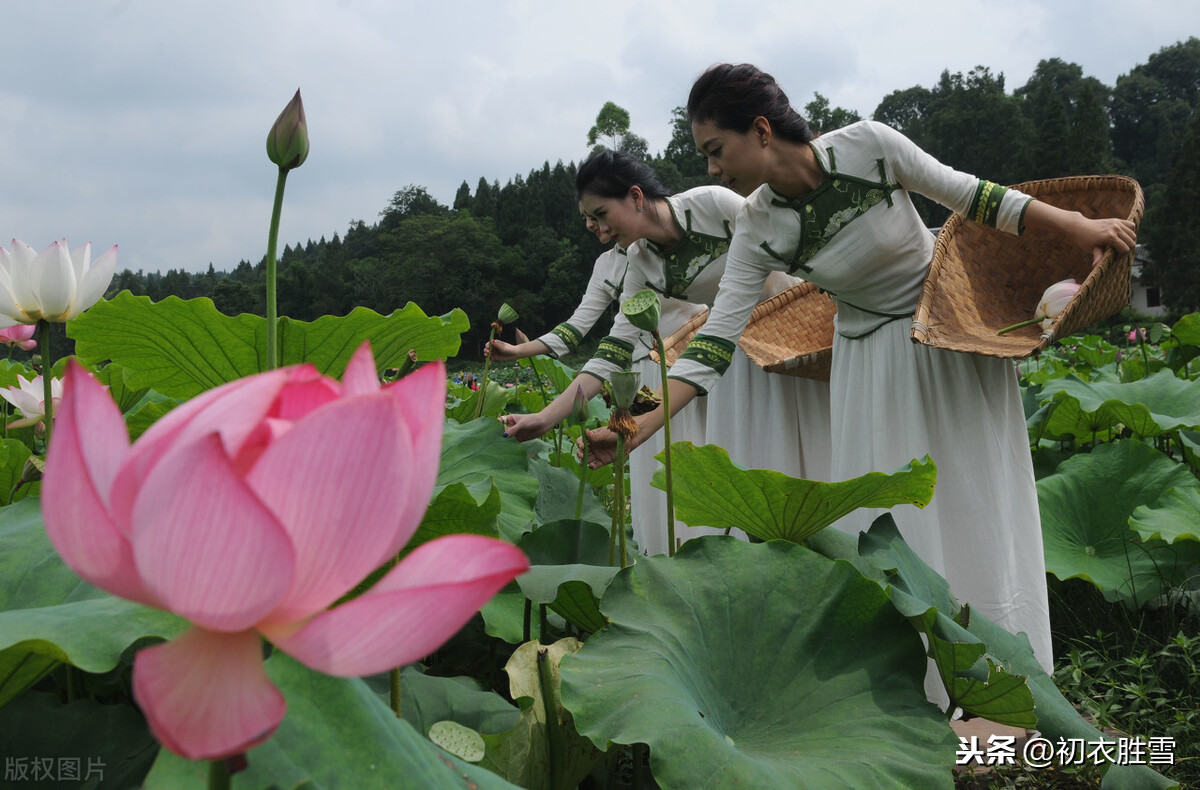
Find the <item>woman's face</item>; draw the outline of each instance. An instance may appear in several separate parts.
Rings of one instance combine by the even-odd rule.
[[[697,148],[707,161],[709,174],[719,179],[721,184],[746,197],[767,181],[767,160],[762,132],[755,127],[743,133],[717,127],[712,121],[694,121],[692,125],[693,136]]]
[[[582,201],[579,204],[579,211],[584,220],[587,231],[595,235],[602,244],[606,244],[612,239],[607,233],[601,232],[599,224],[593,217],[589,216],[585,210]]]
[[[644,213],[638,210],[639,202],[643,200],[640,191],[635,187],[623,198],[614,198],[602,197],[589,192],[583,193],[580,204],[585,216],[597,223],[598,231],[597,235],[604,234],[623,248],[627,248],[630,244],[644,236]]]

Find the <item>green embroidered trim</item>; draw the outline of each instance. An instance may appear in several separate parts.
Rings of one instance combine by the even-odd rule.
[[[1018,221],[1018,226],[1017,235],[1021,235],[1025,232],[1026,228],[1024,221],[1025,214],[1030,204],[1036,199],[1030,196],[1022,206]]]
[[[677,376],[672,374],[668,376],[668,378],[684,382],[688,384],[697,390],[697,396],[708,395],[708,390],[704,387],[693,381],[683,376]]]
[[[715,336],[697,335],[688,345],[680,358],[692,360],[712,369],[720,374],[724,374],[731,364],[735,345],[728,340]]]
[[[564,322],[552,329],[551,333],[563,341],[569,350],[576,348],[582,340],[583,336],[578,329],[566,322]]]
[[[772,205],[790,208],[797,212],[801,226],[799,243],[794,254],[789,257],[777,253],[764,242],[760,245],[769,255],[787,266],[789,275],[801,270],[806,273],[813,271],[806,263],[820,253],[840,231],[875,205],[885,201],[892,205],[891,193],[898,187],[885,179],[880,161],[881,181],[875,182],[834,172],[827,173],[825,181],[806,197],[800,200],[772,199]]]
[[[612,336],[607,336],[601,340],[593,358],[602,360],[615,365],[622,369],[629,369],[633,360],[633,344]]]
[[[985,180],[980,180],[968,216],[972,218],[977,222],[995,228],[1001,204],[1007,188]]]
[[[714,261],[727,253],[732,233],[728,221],[724,222],[725,237],[711,235],[692,230],[691,210],[685,210],[684,237],[670,249],[664,249],[647,239],[648,248],[663,260],[666,287],[660,290],[651,285],[646,286],[669,298],[686,299],[686,291],[699,275]]]

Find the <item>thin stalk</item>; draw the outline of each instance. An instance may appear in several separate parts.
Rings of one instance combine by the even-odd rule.
[[[277,335],[277,302],[276,297],[277,241],[285,184],[288,170],[280,166],[278,175],[269,233],[266,267],[266,314],[267,369],[272,370],[278,367]]]
[[[539,391],[542,397],[543,407],[549,403],[549,399],[542,376],[537,366],[535,357],[529,357],[530,365],[535,376]],[[555,454],[553,464],[555,466],[561,466],[561,460],[563,428],[562,421],[555,428]]]
[[[662,407],[664,411],[664,440],[667,517],[668,547],[668,556],[673,556],[675,552],[675,525],[673,495],[673,481],[671,451],[671,427],[670,423],[671,413],[669,402],[668,381],[668,370],[664,345],[661,335],[656,328],[652,333],[659,357],[661,379]]]
[[[209,790],[228,790],[231,786],[231,779],[227,764],[224,759],[216,759],[209,762],[208,783]]]
[[[1035,317],[1006,327],[997,331],[996,335],[1003,335],[1016,329],[1038,323],[1045,319],[1041,317]]]
[[[397,667],[390,670],[389,675],[390,706],[397,718],[402,718],[401,703],[401,668]]]
[[[488,376],[491,360],[491,355],[489,352],[485,358],[485,364],[478,394],[478,398],[475,411],[474,418],[479,418],[482,414],[487,386]],[[496,332],[496,325],[493,323],[490,333],[488,347],[494,341]]]
[[[625,489],[624,485],[625,469],[625,440],[623,435],[618,432],[617,441],[615,472],[616,474],[614,483],[616,503],[615,508],[619,538],[619,545],[621,568],[628,566],[626,547],[625,520],[624,508],[625,502]]]
[[[587,476],[589,460],[589,444],[585,427],[582,437],[583,447],[583,455],[580,476],[580,480],[577,498],[575,518],[577,521],[581,520],[585,489],[587,481]]]
[[[53,359],[50,346],[50,324],[45,320],[39,320],[37,323],[42,361],[42,370],[44,405],[45,446],[48,450],[51,441],[53,421],[52,376]]]
[[[524,604],[523,631],[523,642],[531,642],[532,634],[531,630],[532,626],[532,601],[526,597]]]

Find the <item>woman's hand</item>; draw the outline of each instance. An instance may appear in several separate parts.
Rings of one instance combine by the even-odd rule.
[[[596,469],[611,463],[615,460],[616,451],[617,435],[606,427],[601,427],[596,429],[586,431],[589,451],[588,458],[590,468]],[[576,443],[577,459],[582,461],[583,455],[583,439],[581,438]]]
[[[1029,203],[1025,218],[1027,226],[1055,230],[1064,234],[1078,247],[1093,254],[1093,266],[1099,265],[1106,248],[1111,247],[1119,253],[1126,253],[1136,246],[1136,227],[1132,221],[1119,218],[1088,218],[1076,211],[1069,211],[1054,207],[1042,201],[1034,200]]]
[[[521,442],[540,437],[546,433],[554,426],[542,416],[542,412],[527,414],[508,414],[498,418],[505,427],[505,436],[514,438]]]
[[[517,352],[517,345],[508,343],[498,339],[487,342],[484,347],[484,356],[489,357],[494,361],[513,361],[522,357]]]

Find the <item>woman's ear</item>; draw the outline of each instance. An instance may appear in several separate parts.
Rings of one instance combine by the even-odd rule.
[[[762,147],[767,147],[771,139],[772,133],[770,122],[764,116],[757,116],[752,123],[752,130],[759,141]]]
[[[628,197],[632,199],[635,207],[638,212],[643,211],[645,206],[645,196],[639,186],[635,185],[630,187],[628,194]]]

